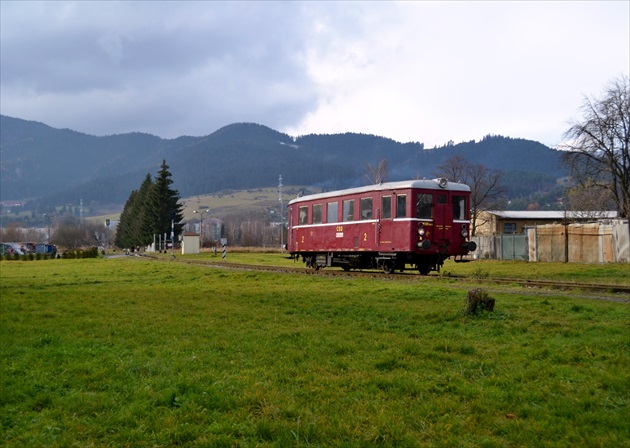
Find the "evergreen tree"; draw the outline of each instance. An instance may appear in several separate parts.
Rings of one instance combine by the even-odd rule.
[[[133,190],[124,207],[117,230],[116,241],[117,247],[124,247],[145,246],[149,244],[153,241],[153,234],[151,233],[150,218],[148,207],[149,194],[153,186],[151,175],[147,174],[139,190]]]
[[[138,193],[138,190],[133,190],[130,195],[125,204],[117,227],[115,242],[116,246],[122,248],[128,248],[134,245],[133,239],[131,234],[132,232],[133,206]]]
[[[175,241],[181,233],[183,226],[181,222],[183,219],[183,205],[179,204],[180,195],[178,191],[171,188],[173,182],[171,174],[165,160],[163,160],[160,170],[149,193],[147,201],[147,218],[148,230],[152,235],[157,234],[171,234],[171,223],[174,222]]]
[[[150,194],[154,185],[150,174],[147,174],[143,182],[142,183],[134,202],[134,215],[133,220],[134,238],[138,246],[145,246],[151,244],[153,240],[152,226],[150,208]]]

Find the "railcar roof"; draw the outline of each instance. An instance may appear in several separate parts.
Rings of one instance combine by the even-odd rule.
[[[412,188],[455,191],[463,191],[470,192],[470,186],[461,183],[449,182],[445,188],[440,187],[439,183],[439,179],[432,179],[430,180],[413,180],[390,182],[353,188],[320,193],[296,198],[290,201],[289,205],[297,202],[317,200],[345,195],[350,195],[378,191],[395,190]]]

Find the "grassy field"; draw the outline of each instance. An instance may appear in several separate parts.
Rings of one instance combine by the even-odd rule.
[[[429,279],[421,284],[385,281],[382,276],[364,279],[244,272],[129,257],[120,259],[54,260],[35,262],[0,262],[0,392],[0,439],[5,446],[117,446],[140,447],[171,446],[326,446],[359,447],[370,446],[505,447],[630,446],[630,309],[628,304],[569,297],[560,292],[540,294],[519,290],[491,294],[497,301],[495,312],[467,318],[462,314],[466,292],[475,285],[444,284]],[[492,271],[491,264],[453,266]]]

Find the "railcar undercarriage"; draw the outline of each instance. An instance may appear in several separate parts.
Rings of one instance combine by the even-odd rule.
[[[358,253],[336,252],[304,252],[300,253],[292,253],[292,258],[297,259],[301,257],[306,266],[316,270],[326,267],[339,267],[346,271],[368,269],[379,269],[388,275],[396,271],[416,270],[423,275],[427,275],[432,271],[439,271],[444,262],[450,256],[441,253],[421,254],[402,252],[366,252]]]

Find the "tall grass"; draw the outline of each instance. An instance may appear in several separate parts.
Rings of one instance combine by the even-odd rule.
[[[0,307],[0,435],[8,446],[359,446],[629,446],[629,305],[556,296],[495,294],[497,311],[470,318],[463,315],[465,290],[427,282],[419,285],[373,279],[328,278],[224,270],[173,263],[159,263],[134,259],[1,262]]]

